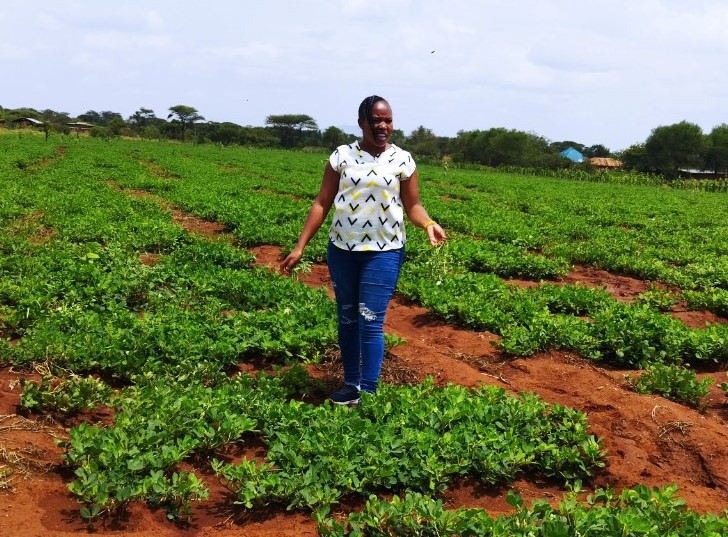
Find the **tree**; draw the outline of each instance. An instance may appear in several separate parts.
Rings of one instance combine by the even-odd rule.
[[[404,133],[401,129],[394,129],[389,139],[390,143],[402,147],[404,147],[406,143],[406,137]]]
[[[239,143],[241,139],[241,127],[235,123],[229,122],[224,122],[220,124],[212,124],[209,126],[208,135],[211,141],[226,146]]]
[[[117,125],[119,120],[126,125],[121,114],[116,112],[108,111],[102,111],[100,115],[101,115],[101,122],[104,126],[108,126],[116,121]]]
[[[92,110],[90,110],[85,113],[78,116],[78,120],[93,124],[97,126],[107,126],[114,120],[119,120],[123,121],[122,115],[116,112],[108,111],[99,112]]]
[[[17,108],[19,109],[6,110],[6,118],[11,121],[18,118],[23,117],[30,117],[36,119],[41,119],[41,113],[36,110],[32,108]]]
[[[650,168],[648,163],[646,150],[645,149],[645,144],[633,144],[619,153],[618,156],[622,163],[625,169],[643,172],[648,172]]]
[[[493,128],[486,131],[460,131],[455,139],[448,144],[448,149],[452,156],[454,161],[484,164],[490,166],[510,165],[546,167],[558,167],[559,163],[557,148],[542,137],[537,134],[502,128]]]
[[[272,132],[270,128],[247,126],[241,128],[240,141],[240,145],[247,145],[259,147],[280,147],[280,139]]]
[[[141,133],[142,138],[151,140],[152,139],[159,140],[161,137],[160,129],[155,125],[148,125],[142,129],[140,135]]]
[[[448,151],[456,162],[484,163],[487,156],[487,147],[488,143],[487,134],[483,131],[475,130],[473,131],[458,131],[456,138],[452,139],[448,145]]]
[[[680,168],[698,168],[703,166],[706,146],[702,128],[696,124],[684,121],[672,125],[656,127],[645,142],[645,149],[648,163],[650,167],[660,172],[667,178],[674,178],[678,176]]]
[[[434,157],[438,157],[440,152],[438,139],[431,129],[420,126],[406,138],[407,149],[418,156]]]
[[[65,126],[70,120],[69,114],[65,112],[57,112],[50,109],[47,109],[40,112],[40,116],[42,120],[52,125],[57,128]]]
[[[176,105],[169,108],[170,113],[166,119],[174,118],[171,122],[180,124],[181,132],[181,138],[184,143],[185,140],[185,135],[187,127],[195,122],[204,120],[205,118],[199,114],[197,110],[193,107],[184,105]]]
[[[489,165],[493,166],[506,165],[522,165],[526,164],[530,141],[528,133],[513,130],[495,134],[491,139],[488,147]]]
[[[708,147],[706,157],[706,167],[712,170],[718,174],[724,174],[728,173],[728,124],[724,123],[715,127],[708,136]]]
[[[346,144],[349,140],[350,136],[348,135],[342,130],[334,126],[330,126],[323,132],[322,137],[322,142],[328,149],[333,150],[337,147],[341,145]]]
[[[127,126],[126,122],[120,117],[113,116],[106,124],[106,127],[111,135],[116,136],[120,135],[122,132]]]
[[[57,112],[47,108],[39,113],[39,119],[43,121],[43,124],[41,128],[45,134],[45,138],[47,142],[50,132],[68,133],[70,130],[67,124],[70,122],[70,117],[68,113],[64,112]]]
[[[304,114],[284,114],[280,115],[269,115],[266,119],[266,125],[268,125],[274,130],[281,140],[281,145],[286,148],[300,147],[305,144],[305,140],[310,139],[310,134],[319,132],[317,123],[311,116]]]
[[[568,148],[572,147],[580,152],[586,156],[587,149],[584,145],[573,141],[567,140],[568,141],[551,142],[550,146],[555,152],[559,153]]]
[[[142,107],[128,118],[127,122],[132,129],[133,130],[138,133],[143,131],[146,127],[154,124],[159,121],[153,110]]]
[[[601,144],[596,144],[591,146],[584,148],[583,152],[584,156],[588,158],[601,157],[610,157],[611,153],[609,149],[605,146]]]
[[[103,119],[100,113],[93,110],[90,110],[85,113],[78,116],[77,117],[78,120],[96,125],[98,126],[103,125]]]

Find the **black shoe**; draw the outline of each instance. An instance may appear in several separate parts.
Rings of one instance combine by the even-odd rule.
[[[344,405],[356,405],[360,399],[360,393],[357,387],[350,385],[345,385],[344,387],[336,391],[330,395],[329,400],[335,404]]]

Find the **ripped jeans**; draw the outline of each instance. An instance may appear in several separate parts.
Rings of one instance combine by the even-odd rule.
[[[338,340],[344,368],[344,384],[356,386],[363,391],[374,393],[377,388],[384,355],[384,333],[383,326],[386,310],[396,287],[404,257],[404,248],[379,252],[371,251],[345,251],[329,242],[327,254],[327,262],[336,297],[338,316]]]

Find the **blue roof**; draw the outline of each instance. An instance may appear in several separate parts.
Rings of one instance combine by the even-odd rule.
[[[584,155],[573,147],[568,147],[568,148],[560,152],[560,155],[574,162],[584,162]]]

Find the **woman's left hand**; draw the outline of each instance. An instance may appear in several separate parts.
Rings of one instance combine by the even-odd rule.
[[[427,235],[432,246],[436,246],[444,242],[447,238],[446,234],[442,227],[439,224],[435,223],[426,228]]]

